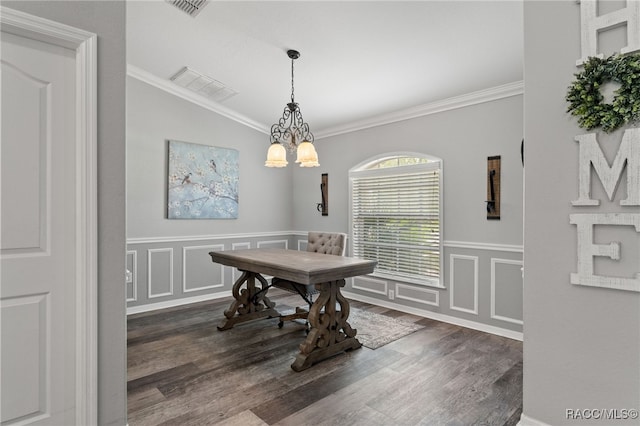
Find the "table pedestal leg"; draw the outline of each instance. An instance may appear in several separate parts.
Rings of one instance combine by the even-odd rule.
[[[226,330],[231,328],[236,324],[263,318],[271,318],[280,316],[279,312],[274,309],[275,305],[266,295],[268,287],[268,281],[258,273],[243,271],[242,275],[233,285],[232,292],[234,299],[229,308],[223,312],[226,318],[222,324],[218,326],[218,330]],[[261,289],[257,289],[255,283],[256,277],[262,286]],[[245,284],[245,288],[240,288]]]
[[[315,285],[320,290],[320,294],[310,309],[308,319],[311,329],[306,339],[300,346],[300,351],[291,367],[294,371],[301,371],[322,360],[344,351],[361,348],[361,343],[355,338],[357,330],[352,328],[347,321],[350,309],[348,301],[341,295],[340,288],[345,286],[345,279]],[[336,304],[340,304],[340,309],[336,311]]]

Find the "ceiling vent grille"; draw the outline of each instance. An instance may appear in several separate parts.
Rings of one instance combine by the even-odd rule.
[[[189,15],[194,17],[207,5],[209,0],[165,0],[169,3],[173,5]]]
[[[222,83],[208,76],[202,74],[187,67],[183,67],[182,69],[170,78],[171,81],[202,96],[206,97],[216,102],[222,102],[237,94],[235,90],[227,87]]]

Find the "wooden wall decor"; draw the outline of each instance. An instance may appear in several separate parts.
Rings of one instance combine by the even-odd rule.
[[[487,199],[486,203],[487,219],[494,220],[500,220],[500,191],[501,169],[501,156],[490,156],[487,161]]]
[[[317,210],[322,213],[322,216],[328,216],[328,174],[324,172],[321,176],[321,186],[320,184],[321,192],[322,202],[317,204]]]

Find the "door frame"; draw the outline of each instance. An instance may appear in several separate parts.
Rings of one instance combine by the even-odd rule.
[[[97,252],[98,248],[97,233],[98,224],[97,213],[97,35],[80,29],[5,7],[0,6],[0,23],[2,31],[71,49],[75,52],[75,89],[76,93],[75,106],[75,169],[76,183],[75,188],[76,234],[75,247],[76,251],[75,290],[76,327],[75,331],[76,377],[75,385],[76,395],[75,412],[76,424],[89,425],[97,424],[98,403],[97,386],[98,382],[97,343],[98,339],[97,316]]]

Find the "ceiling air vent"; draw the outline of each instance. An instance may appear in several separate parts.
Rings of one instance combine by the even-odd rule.
[[[198,94],[216,102],[222,102],[237,94],[235,90],[227,87],[222,83],[208,76],[202,74],[187,67],[183,67],[180,71],[171,77],[170,80],[177,84]]]
[[[195,17],[207,4],[209,0],[165,0],[169,3],[175,6],[184,12],[193,17]]]

